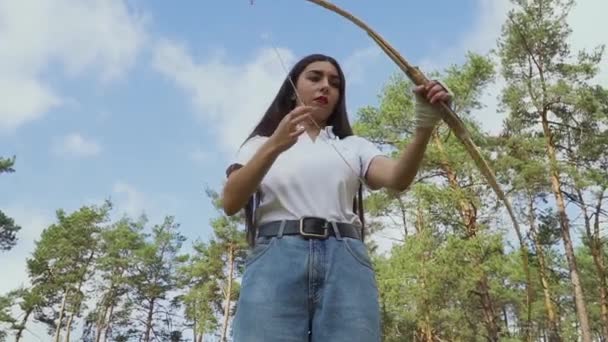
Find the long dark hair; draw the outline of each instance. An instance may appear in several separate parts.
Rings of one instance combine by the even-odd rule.
[[[344,74],[338,62],[332,57],[321,54],[311,54],[301,59],[294,65],[284,81],[274,99],[259,122],[244,142],[257,135],[268,137],[272,135],[278,125],[285,115],[295,108],[296,102],[296,95],[293,85],[297,83],[299,76],[308,65],[314,62],[323,61],[331,63],[336,69],[340,78],[339,89],[339,98],[333,112],[327,120],[327,125],[332,126],[333,134],[342,139],[353,134],[352,128],[349,122],[345,102],[345,79]],[[247,233],[247,240],[251,246],[255,243],[256,229],[254,219],[254,209],[259,204],[260,198],[259,189],[249,200],[245,207],[245,221]],[[360,184],[358,194],[353,200],[353,211],[358,214],[362,224],[364,223],[362,191],[362,187]],[[232,166],[227,171],[227,175],[234,171],[236,166]],[[364,225],[361,232],[363,240],[364,237]]]

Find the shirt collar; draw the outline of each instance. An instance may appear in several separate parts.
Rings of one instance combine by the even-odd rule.
[[[325,126],[324,129],[321,130],[320,134],[324,134],[327,138],[331,139],[335,139],[336,136],[333,131],[333,126]]]
[[[334,134],[333,130],[333,126],[325,126],[325,127],[321,129],[317,138],[332,140],[335,140],[337,136]],[[305,139],[310,140],[310,139],[307,133],[304,133],[298,137],[298,140],[303,139]]]

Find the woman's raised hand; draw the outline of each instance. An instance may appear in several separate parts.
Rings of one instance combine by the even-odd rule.
[[[450,105],[453,98],[453,94],[447,86],[442,82],[436,80],[432,80],[425,85],[421,85],[414,88],[415,98],[415,116],[417,127],[434,127],[441,119],[441,109],[436,106],[438,102],[443,101]]]
[[[310,114],[313,109],[311,106],[298,106],[285,116],[281,121],[269,139],[273,145],[277,148],[280,153],[288,149],[296,143],[298,138],[305,130],[304,125],[299,125],[306,120],[312,120]]]

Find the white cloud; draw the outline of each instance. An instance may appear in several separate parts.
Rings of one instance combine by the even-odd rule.
[[[53,223],[55,219],[54,213],[52,212],[16,204],[10,204],[1,206],[3,212],[8,216],[14,219],[16,224],[21,226],[21,230],[17,232],[18,242],[11,250],[0,253],[0,258],[2,265],[2,281],[0,281],[0,295],[16,289],[30,285],[27,268],[27,258],[29,258],[35,247],[35,241],[39,239],[43,230]],[[22,339],[24,342],[45,340],[46,332],[46,328],[43,324],[30,322],[26,330]],[[19,311],[14,313],[21,314]]]
[[[477,0],[476,14],[470,29],[464,32],[461,39],[454,41],[452,45],[444,44],[437,48],[432,49],[420,62],[421,69],[425,72],[429,72],[442,69],[448,65],[456,63],[464,58],[466,52],[471,51],[482,54],[486,54],[492,49],[496,47],[496,43],[501,31],[503,23],[507,20],[507,11],[513,7],[509,0]]]
[[[482,94],[480,98],[480,103],[482,104],[482,108],[471,111],[471,116],[481,125],[482,129],[491,134],[495,134],[500,132],[503,125],[503,121],[506,117],[506,113],[500,112],[499,109],[499,97],[506,84],[506,82],[503,77],[497,74],[496,78],[495,82],[489,85]],[[501,72],[497,70],[497,73]]]
[[[403,228],[403,222],[400,221],[401,217],[394,215],[388,215],[380,217],[366,217],[367,223],[370,226],[372,222],[381,224],[382,229],[373,233],[369,238],[376,243],[377,247],[376,253],[389,255],[393,247],[397,245],[403,245],[403,244],[407,237]],[[413,234],[409,230],[407,234]]]
[[[271,49],[262,49],[246,63],[241,65],[225,63],[220,57],[213,57],[206,61],[196,61],[184,46],[172,41],[162,40],[156,45],[153,65],[156,70],[174,82],[190,96],[200,119],[208,125],[210,133],[217,134],[219,148],[231,152],[237,149],[253,127],[257,123],[272,100],[286,74],[275,52]],[[285,49],[278,49],[279,55],[287,67],[294,59],[293,53]]]
[[[112,201],[114,209],[112,218],[115,219],[123,215],[127,215],[131,218],[136,219],[145,214],[149,221],[153,224],[160,223],[165,216],[178,212],[179,204],[179,199],[169,194],[158,194],[160,193],[150,194],[139,190],[135,185],[122,181],[116,181],[112,187],[112,195],[110,199]]]
[[[0,254],[2,261],[2,271],[3,279],[0,283],[0,295],[23,285],[25,286],[29,284],[28,280],[26,260],[34,250],[34,242],[39,239],[42,231],[50,225],[54,219],[54,215],[49,212],[34,208],[30,208],[20,205],[9,205],[2,207],[2,211],[8,216],[14,219],[16,224],[20,226],[21,230],[17,232],[18,243],[10,250]]]
[[[366,68],[371,64],[379,60],[384,57],[382,50],[376,45],[354,51],[351,55],[346,58],[342,64],[343,70],[345,77],[348,81],[350,86],[355,85],[364,84]]]
[[[190,152],[189,155],[190,160],[198,164],[203,164],[209,161],[210,157],[209,152],[204,150],[200,147],[197,147],[197,148]]]
[[[497,39],[500,37],[502,26],[507,19],[507,13],[514,6],[507,0],[477,0],[477,12],[474,23],[470,31],[464,34],[461,39],[450,46],[444,46],[439,50],[434,51],[421,62],[422,69],[430,71],[443,68],[462,59],[467,51],[473,51],[484,55],[497,47]],[[584,49],[590,50],[600,44],[608,44],[608,26],[596,24],[605,20],[601,16],[608,11],[608,2],[601,0],[586,0],[577,2],[568,19],[569,24],[573,32],[570,41],[573,51]],[[480,99],[485,108],[472,112],[472,117],[482,124],[483,129],[491,133],[496,133],[501,130],[505,113],[498,112],[499,101],[497,97],[505,86],[505,80],[497,74],[496,82],[488,87]],[[604,67],[597,79],[602,85],[608,85],[608,68]]]
[[[61,156],[84,157],[97,156],[102,150],[100,144],[88,138],[84,137],[78,133],[72,133],[56,141],[55,142],[53,148],[54,153]]]
[[[133,185],[123,182],[116,182],[113,186],[112,191],[118,196],[114,207],[118,208],[126,214],[135,218],[143,214],[150,206],[144,194],[136,189]]]
[[[47,87],[37,80],[19,77],[9,78],[5,76],[0,76],[0,94],[2,94],[2,101],[0,101],[0,131],[12,131],[23,124],[40,118],[44,112],[56,106],[61,104],[61,100]]]
[[[50,69],[56,70],[59,66],[70,77],[76,76],[88,70],[97,72],[101,81],[108,81],[120,77],[133,63],[145,39],[143,17],[129,11],[125,0],[105,0],[93,1],[59,0],[38,1],[34,0],[21,0],[19,1],[0,1],[0,82],[0,90],[4,96],[0,106],[0,131],[13,131],[23,124],[42,117],[46,111],[62,103],[61,97],[46,84],[43,77]]]
[[[189,95],[200,119],[208,125],[210,132],[217,134],[219,140],[219,148],[231,153],[237,149],[259,120],[277,92],[291,65],[296,60],[293,52],[287,49],[277,48],[278,56],[273,48],[262,48],[244,64],[229,64],[220,57],[214,56],[205,61],[196,61],[184,45],[168,40],[160,40],[156,46],[153,65],[156,70],[174,82]],[[353,52],[343,63],[344,71],[351,83],[363,82],[365,65],[381,57],[381,52],[375,45]],[[200,161],[205,155],[197,150],[190,158]]]
[[[571,44],[573,51],[578,51],[582,49],[589,51],[600,45],[608,45],[608,26],[605,23],[605,16],[608,11],[608,2],[604,0],[579,0],[570,15],[569,20],[572,29]],[[604,86],[608,86],[608,46],[601,64],[600,74],[594,80]]]
[[[503,23],[507,20],[507,14],[512,5],[509,0],[477,0],[477,13],[469,31],[465,32],[460,40],[455,41],[453,45],[442,46],[441,49],[434,50],[420,62],[422,71],[428,73],[434,70],[441,70],[449,65],[462,61],[467,51],[471,51],[481,54],[487,54],[496,47],[496,43],[501,31]],[[478,121],[486,131],[495,132],[501,130],[504,114],[497,111],[498,105],[497,97],[504,85],[504,80],[498,75],[495,83],[489,86],[483,94],[480,100],[484,107],[471,113],[472,117]]]

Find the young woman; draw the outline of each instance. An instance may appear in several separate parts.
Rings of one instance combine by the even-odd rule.
[[[380,312],[374,271],[364,242],[361,182],[371,189],[388,188],[399,191],[405,190],[415,177],[434,126],[440,119],[439,110],[434,107],[434,103],[451,100],[451,94],[437,81],[416,88],[416,131],[412,141],[396,160],[387,157],[368,140],[354,135],[348,120],[345,102],[345,78],[339,65],[332,57],[316,54],[305,57],[295,64],[266,113],[242,146],[227,171],[227,179],[222,196],[226,215],[233,215],[245,208],[248,239],[252,247],[247,259],[233,326],[234,342],[359,342],[375,342],[381,339]]]

